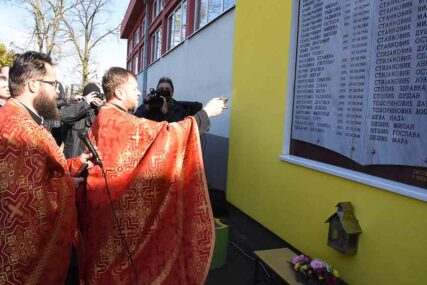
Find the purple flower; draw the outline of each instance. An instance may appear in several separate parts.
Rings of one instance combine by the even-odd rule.
[[[311,261],[310,265],[314,270],[318,271],[324,268],[325,266],[323,262],[324,261],[322,261],[318,259],[315,259]]]
[[[291,259],[291,263],[294,264],[307,262],[307,260],[308,260],[306,256],[302,255],[297,255],[299,256],[295,256]]]

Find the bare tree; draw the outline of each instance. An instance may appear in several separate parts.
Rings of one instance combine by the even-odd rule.
[[[36,46],[39,52],[45,53],[51,56],[60,57],[62,43],[64,42],[65,34],[61,28],[62,16],[67,9],[71,8],[70,0],[25,0],[13,1],[9,0],[4,2],[10,2],[14,4],[22,5],[29,13],[34,22],[34,23],[31,27],[32,40],[35,40]]]
[[[35,35],[40,52],[44,52],[49,55],[51,55],[53,50],[57,45],[56,42],[60,27],[61,17],[64,11],[64,0],[26,0],[31,5],[34,19],[36,24],[35,27]]]
[[[72,7],[63,14],[62,19],[67,30],[68,37],[75,49],[79,60],[79,67],[82,78],[82,82],[83,86],[87,84],[91,78],[92,73],[90,69],[92,51],[104,40],[109,36],[117,34],[119,26],[112,27],[108,25],[110,12],[108,8],[111,3],[111,0],[73,0],[75,1]]]

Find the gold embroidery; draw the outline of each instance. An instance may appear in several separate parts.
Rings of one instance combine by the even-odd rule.
[[[7,219],[8,223],[3,225],[1,232],[8,251],[8,260],[2,260],[6,263],[5,272],[0,272],[0,284],[9,283],[11,279],[23,281],[27,284],[40,284],[42,276],[47,266],[51,264],[51,258],[56,247],[65,217],[69,217],[73,210],[66,204],[67,198],[71,203],[71,195],[66,193],[70,186],[65,179],[50,179],[48,186],[42,182],[43,177],[46,167],[46,162],[59,163],[62,167],[66,167],[66,161],[50,134],[42,127],[35,124],[23,108],[14,99],[10,99],[9,104],[16,107],[15,117],[11,118],[8,125],[2,125],[2,137],[0,145],[3,154],[11,154],[2,157],[0,164],[1,192],[8,198],[0,200],[3,209],[7,209],[9,213]],[[25,273],[22,269],[22,265],[31,265],[31,271]],[[40,235],[45,235],[43,247],[38,244]],[[29,168],[32,175],[28,177]],[[48,228],[50,232],[43,232]],[[50,217],[47,221],[48,212]],[[58,209],[52,208],[59,206]]]
[[[130,137],[136,141],[136,146],[138,146],[139,142],[139,141],[141,138],[141,136],[139,134],[139,130],[137,127],[135,136]]]
[[[114,206],[118,214],[120,227],[128,242],[133,256],[139,258],[136,263],[144,284],[163,284],[167,280],[180,285],[186,284],[186,278],[192,278],[192,284],[202,284],[206,276],[213,250],[213,223],[207,198],[206,185],[202,163],[196,162],[184,166],[184,159],[187,154],[201,154],[194,128],[195,121],[191,119],[179,124],[155,124],[148,121],[141,124],[142,120],[126,114],[117,115],[117,119],[110,120],[113,116],[112,108],[107,106],[107,120],[99,119],[106,113],[98,115],[98,124],[93,130],[98,146],[108,150],[106,162],[109,179],[126,175],[121,181],[126,185],[118,185],[113,188]],[[104,223],[102,231],[112,236],[100,237],[102,244],[96,246],[95,258],[90,265],[88,279],[90,284],[100,283],[101,279],[112,284],[130,284],[133,274],[112,218],[108,214],[108,227]],[[122,120],[126,121],[124,125],[136,128],[136,133],[121,132]],[[93,188],[88,192],[105,191],[94,178]],[[161,144],[153,143],[159,131],[163,131]],[[184,231],[184,220],[189,223],[190,237]],[[164,245],[160,240],[174,237]],[[113,143],[120,145],[120,148],[113,149]],[[153,257],[152,265],[145,259]],[[98,197],[94,197],[93,202],[96,207]],[[184,177],[183,171],[192,173]],[[180,276],[171,276],[177,271]],[[145,152],[149,152],[148,156],[144,159]],[[187,182],[191,188],[185,189]],[[187,132],[193,132],[190,137]],[[140,260],[143,255],[145,260]]]
[[[21,217],[25,216],[24,215],[20,208],[22,205],[24,200],[20,199],[17,205],[10,205],[9,203],[8,207],[11,212],[11,216],[9,217],[11,220],[17,215]]]

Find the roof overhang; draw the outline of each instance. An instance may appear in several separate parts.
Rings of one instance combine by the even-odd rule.
[[[144,10],[145,4],[145,0],[130,0],[127,10],[121,25],[120,37],[123,39],[129,39],[132,31],[135,26],[135,24],[141,14]]]

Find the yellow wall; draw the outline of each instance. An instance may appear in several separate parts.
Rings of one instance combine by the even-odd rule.
[[[291,244],[307,254],[322,258],[336,266],[345,280],[353,285],[427,284],[427,203],[305,168],[280,161],[278,157],[280,153],[283,139],[290,38],[292,0],[238,0],[236,5],[233,83],[233,100],[232,104],[229,167],[227,198],[233,204]],[[335,210],[335,205],[341,201],[351,201],[355,209],[355,213],[360,222],[363,232],[360,237],[359,252],[354,256],[344,256],[330,248],[326,244],[328,226],[324,222]]]

